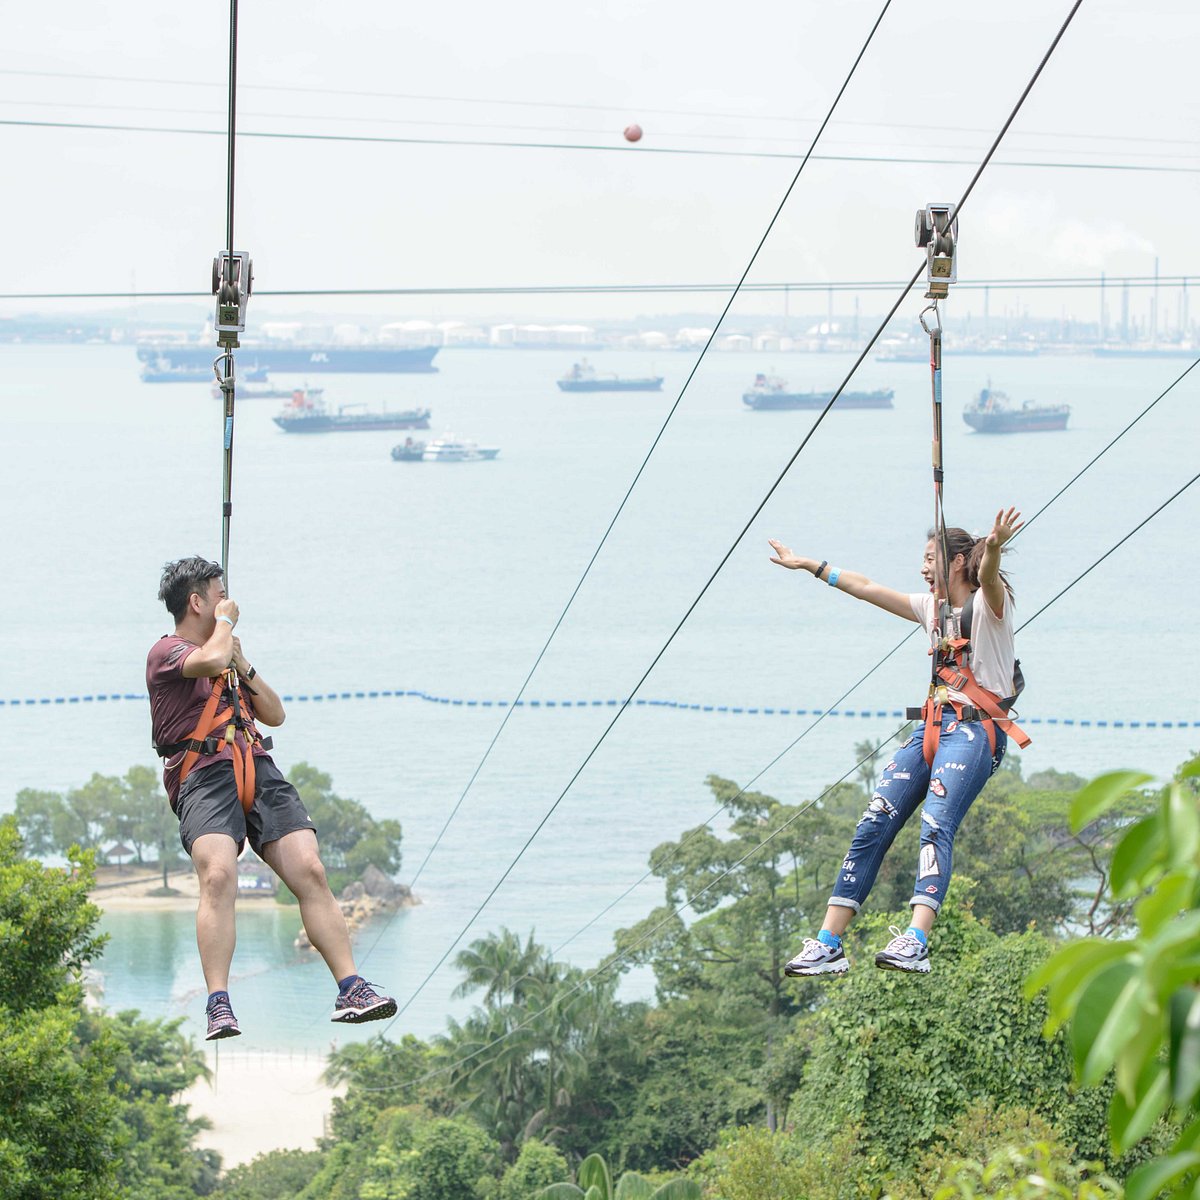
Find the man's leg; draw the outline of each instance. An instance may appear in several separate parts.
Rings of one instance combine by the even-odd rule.
[[[227,991],[229,972],[236,939],[235,906],[237,887],[237,844],[232,837],[218,832],[198,836],[192,844],[191,855],[199,880],[200,896],[196,919],[197,941],[204,976],[209,993]]]
[[[329,888],[324,868],[319,856],[317,839],[312,830],[303,829],[291,832],[262,846],[262,857],[297,897],[304,927],[313,946],[320,953],[337,981],[357,974],[345,919]]]

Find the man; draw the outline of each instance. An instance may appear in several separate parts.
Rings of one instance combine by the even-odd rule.
[[[193,862],[201,888],[197,917],[197,942],[208,991],[207,1040],[240,1035],[227,990],[235,939],[237,859],[247,841],[297,897],[304,928],[340,986],[332,1021],[355,1023],[388,1018],[396,1012],[396,1000],[379,994],[356,971],[345,919],[328,886],[313,824],[294,787],[281,775],[255,725],[280,726],[286,716],[279,696],[248,662],[234,630],[239,617],[238,605],[226,595],[221,567],[198,556],[166,564],[158,593],[176,623],[174,635],[164,635],[148,652],[147,676],[154,744],[164,759],[164,782],[172,808],[179,819],[181,843]]]

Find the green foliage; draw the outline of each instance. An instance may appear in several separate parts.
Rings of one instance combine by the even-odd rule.
[[[677,1175],[665,1180],[652,1180],[636,1172],[628,1171],[615,1180],[603,1155],[593,1153],[584,1158],[577,1171],[577,1184],[562,1182],[553,1184],[535,1193],[539,1200],[701,1200],[701,1188],[696,1181]]]
[[[215,1200],[294,1200],[314,1177],[322,1161],[321,1152],[290,1149],[274,1151],[256,1156],[250,1163],[237,1166],[227,1171],[213,1193]]]
[[[375,820],[360,803],[337,796],[332,789],[332,780],[329,775],[302,761],[288,772],[288,779],[295,786],[319,833],[322,857],[334,892],[359,878],[368,866],[373,865],[391,877],[400,869],[402,832],[400,822],[393,820]]]
[[[439,1118],[419,1129],[414,1143],[414,1154],[404,1166],[410,1181],[409,1189],[404,1195],[412,1200],[470,1200],[471,1196],[485,1196],[496,1165],[498,1146],[480,1127],[467,1120]],[[388,1193],[374,1193],[364,1185],[363,1200],[384,1200]]]
[[[0,819],[0,1097],[0,1197],[94,1199],[115,1195],[114,1118],[118,1103],[108,1083],[116,1048],[110,1038],[99,1038],[84,1046],[76,1037],[81,995],[75,976],[82,963],[98,951],[101,942],[93,933],[99,913],[86,901],[92,863],[89,855],[74,853],[70,871],[44,869],[39,863],[26,859],[14,819]]]
[[[559,1140],[564,1147],[578,1154],[589,1148],[599,1149],[617,1168],[643,1171],[682,1166],[714,1144],[725,1126],[763,1119],[766,1110],[759,1077],[767,1048],[760,1039],[761,1013],[736,994],[671,1001],[659,1007],[631,1006],[601,1038],[589,1079],[580,1089],[568,1131]]]
[[[25,841],[33,854],[66,854],[73,844],[100,854],[105,841],[128,842],[140,864],[150,848],[164,867],[179,858],[178,823],[167,802],[158,777],[152,769],[141,765],[131,767],[124,777],[94,774],[87,783],[64,794],[26,788],[16,795],[15,815]]]
[[[796,1200],[810,1195],[808,1175],[797,1161],[790,1141],[761,1127],[743,1127],[724,1132],[718,1147],[708,1152],[692,1166],[691,1172],[703,1185],[703,1196],[715,1200]]]
[[[536,1139],[530,1139],[523,1144],[515,1161],[505,1171],[500,1181],[498,1200],[529,1200],[543,1188],[564,1178],[568,1173],[567,1161],[558,1150]]]
[[[967,1161],[954,1164],[949,1171],[949,1180],[932,1194],[934,1200],[982,1200],[986,1197],[996,1200],[1102,1200],[1124,1196],[1123,1190],[1117,1182],[1102,1172],[1099,1164],[1073,1164],[1063,1161],[1050,1145],[1039,1143],[1029,1147],[1006,1147],[995,1152],[986,1163]]]
[[[1124,830],[1112,857],[1111,890],[1114,900],[1133,899],[1136,934],[1120,943],[1092,938],[1068,945],[1029,978],[1027,989],[1032,996],[1046,990],[1050,1009],[1045,1028],[1049,1036],[1068,1021],[1076,1075],[1083,1087],[1093,1087],[1114,1071],[1116,1084],[1107,1113],[1113,1148],[1119,1153],[1129,1150],[1169,1111],[1183,1127],[1169,1155],[1158,1157],[1136,1169],[1127,1181],[1129,1200],[1147,1200],[1166,1191],[1173,1197],[1193,1196],[1200,1169],[1200,808],[1195,781],[1200,774],[1199,760],[1162,791],[1150,813]],[[1123,770],[1099,777],[1077,794],[1070,811],[1073,827],[1080,828],[1120,803],[1129,792],[1150,782],[1150,776]]]
[[[952,900],[943,910],[933,937],[937,963],[930,976],[916,977],[857,969],[825,991],[825,1004],[796,1026],[783,1051],[803,1059],[803,1082],[793,1098],[789,1116],[808,1142],[831,1141],[844,1129],[859,1130],[855,1165],[878,1184],[913,1173],[918,1154],[982,1097],[996,1108],[1022,1106],[1044,1115],[1084,1156],[1097,1157],[1105,1149],[1096,1136],[1098,1098],[1072,1093],[1069,1047],[1061,1036],[1046,1044],[1040,1035],[1046,1012],[1041,1004],[1028,1005],[1022,994],[1022,980],[1048,957],[1048,944],[1036,933],[998,937]],[[850,944],[851,960],[863,961],[862,949],[886,939],[882,918],[863,920]]]
[[[483,990],[485,1005],[462,1023],[451,1020],[439,1047],[452,1064],[444,1090],[459,1111],[472,1115],[499,1138],[506,1159],[514,1156],[520,1143],[527,1137],[559,1135],[568,1122],[576,1094],[594,1066],[598,1034],[613,1020],[616,977],[611,971],[588,981],[583,972],[553,961],[547,950],[529,939],[524,946],[507,930],[478,940],[458,956],[457,964],[467,977],[458,994]]]

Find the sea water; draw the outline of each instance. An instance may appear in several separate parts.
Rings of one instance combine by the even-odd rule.
[[[851,386],[895,388],[894,410],[831,412],[757,517],[754,511],[813,425],[815,413],[750,413],[740,399],[757,371],[777,372],[799,390],[836,388],[853,360],[843,355],[724,354],[705,359],[526,693],[541,704],[517,709],[416,887],[421,904],[367,928],[357,941],[363,972],[405,1001],[412,997],[553,804],[558,807],[463,941],[506,925],[558,949],[572,962],[591,965],[610,949],[612,935],[663,901],[661,883],[650,878],[583,932],[578,932],[644,874],[650,851],[714,814],[709,773],[747,782],[811,725],[810,711],[830,706],[914,627],[769,563],[768,537],[907,591],[923,590],[918,568],[932,514],[929,369],[868,359]],[[577,357],[571,350],[445,351],[437,375],[288,378],[324,387],[329,403],[433,409],[433,428],[501,447],[494,463],[393,463],[388,452],[406,433],[285,435],[270,420],[281,401],[241,400],[236,413],[230,591],[242,608],[238,631],[251,662],[284,695],[413,690],[430,697],[292,701],[274,753],[283,769],[304,760],[332,774],[335,791],[404,826],[403,880],[412,878],[507,711],[482,705],[515,696],[691,369],[691,355],[609,351],[590,355],[599,371],[667,377],[662,393],[564,395],[553,384]],[[154,759],[145,702],[70,698],[143,692],[145,651],[171,624],[155,596],[161,564],[186,554],[220,557],[221,406],[204,384],[142,385],[132,346],[4,346],[0,351],[7,594],[2,698],[52,701],[0,709],[4,811],[22,787],[64,790]],[[1188,617],[1200,577],[1192,546],[1200,489],[1185,494],[1032,624],[1018,642],[1029,686],[1021,706],[1035,740],[1022,764],[1088,774],[1129,765],[1165,774],[1197,748],[1195,680],[1198,653]],[[985,533],[1000,505],[1016,504],[1030,516],[1187,365],[1181,361],[955,357],[948,343],[945,366],[946,511],[951,521]],[[1194,474],[1199,382],[1189,377],[1020,538],[1009,561],[1020,621],[1031,616]],[[327,1026],[332,989],[323,964],[293,947],[298,911],[256,901],[242,906],[233,987],[244,1029],[268,1049],[368,1035]],[[809,801],[855,765],[854,744],[891,735],[900,722],[890,713],[922,699],[929,659],[914,636],[829,716],[754,785],[788,803]],[[105,1003],[201,1022],[203,998],[190,913],[114,911],[105,916]],[[988,382],[1014,398],[1072,405],[1068,431],[995,437],[971,433],[960,410]],[[463,1010],[451,953],[392,1029],[430,1035]],[[578,768],[706,584],[707,590],[637,693],[650,704],[629,708],[576,779]],[[651,981],[637,974],[624,994],[647,994]],[[710,584],[713,573],[748,521],[751,527]]]

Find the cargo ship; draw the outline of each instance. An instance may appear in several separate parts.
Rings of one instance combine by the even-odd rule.
[[[559,389],[566,392],[611,392],[660,391],[665,377],[621,378],[614,374],[600,374],[584,359],[572,366],[571,370],[556,382]]]
[[[758,373],[751,389],[743,394],[743,402],[750,409],[756,411],[801,410],[819,410],[828,405],[834,392],[793,392],[787,390],[787,382],[781,378]],[[893,409],[894,390],[887,389],[868,392],[843,392],[838,398],[835,407],[839,409]]]
[[[428,408],[392,412],[367,410],[364,405],[352,404],[332,409],[314,396],[313,391],[297,390],[290,404],[272,420],[287,433],[311,433],[365,431],[382,431],[406,429],[429,429],[430,412]]]
[[[149,383],[196,382],[211,382],[215,380],[213,361],[217,356],[215,351],[203,365],[187,366],[171,365],[157,356],[152,359],[144,359],[140,372],[141,381]],[[262,382],[267,379],[267,370],[255,362],[238,364],[238,380]]]
[[[1070,412],[1070,405],[1038,405],[1028,401],[1018,408],[1011,404],[1006,394],[989,386],[981,391],[972,404],[963,410],[964,421],[975,430],[982,433],[1010,433],[1044,431],[1060,431],[1066,429]]]
[[[312,374],[317,373],[433,373],[439,369],[432,364],[439,347],[398,347],[378,345],[299,345],[287,343],[244,344],[236,353],[240,374],[244,363],[253,363],[264,372]],[[166,382],[185,379],[183,374],[175,375],[175,371],[202,371],[206,378],[211,377],[213,361],[218,352],[216,345],[176,344],[159,343],[138,346],[138,359],[144,364],[153,364],[164,377],[154,382]]]

